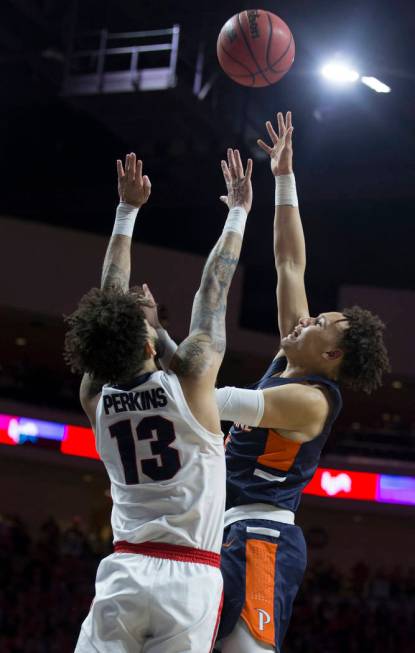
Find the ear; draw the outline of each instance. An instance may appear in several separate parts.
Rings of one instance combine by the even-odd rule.
[[[153,358],[156,356],[156,352],[155,348],[153,344],[150,340],[148,340],[145,345],[145,350],[146,358]]]
[[[337,350],[333,350],[326,352],[322,353],[322,357],[327,360],[334,361],[334,360],[339,359],[343,356],[343,351],[339,349],[335,349]]]

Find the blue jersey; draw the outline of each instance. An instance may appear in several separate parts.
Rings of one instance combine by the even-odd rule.
[[[279,434],[276,430],[264,428],[254,428],[251,432],[241,431],[232,426],[226,449],[227,483],[227,509],[242,505],[257,503],[267,503],[286,510],[296,511],[299,505],[302,491],[313,476],[318,466],[320,455],[342,406],[342,399],[338,385],[327,378],[313,375],[293,378],[283,378],[274,375],[284,372],[287,362],[286,357],[282,356],[274,360],[261,380],[252,387],[259,389],[271,388],[291,383],[308,383],[325,388],[329,395],[330,410],[322,432],[310,441],[303,443],[294,442]]]

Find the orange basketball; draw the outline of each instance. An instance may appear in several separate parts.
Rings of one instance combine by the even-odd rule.
[[[295,52],[295,43],[291,32],[286,23],[274,14],[264,10],[247,10],[235,15],[226,22],[219,34],[217,44],[217,54],[221,67],[228,76],[236,82],[244,86],[261,87],[270,85],[280,80],[289,70],[294,60]]]

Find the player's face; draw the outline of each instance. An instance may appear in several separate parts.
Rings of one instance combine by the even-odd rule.
[[[344,315],[339,312],[328,312],[323,313],[316,317],[308,317],[300,319],[298,323],[290,334],[282,340],[282,348],[288,352],[293,351],[298,355],[302,353],[305,357],[320,357],[337,350],[341,341],[344,329],[347,328],[348,322]]]

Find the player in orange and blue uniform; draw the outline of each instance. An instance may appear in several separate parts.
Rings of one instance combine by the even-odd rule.
[[[233,427],[227,442],[227,506],[221,568],[224,578],[224,606],[219,634],[221,653],[259,653],[265,651],[281,651],[294,603],[306,566],[306,547],[301,529],[295,525],[295,515],[303,490],[317,468],[322,450],[342,404],[339,384],[371,393],[381,382],[382,374],[388,367],[388,358],[383,342],[383,325],[377,316],[357,307],[310,317],[304,282],[305,262],[305,245],[292,166],[292,136],[291,114],[278,114],[278,136],[269,121],[266,126],[272,142],[271,147],[259,140],[259,144],[269,156],[276,183],[276,206],[274,228],[274,249],[277,273],[278,326],[281,338],[280,351],[263,377],[254,387],[263,394],[264,412],[255,429]]]
[[[225,637],[233,631],[241,616],[243,623],[237,626],[237,646],[228,641],[222,649],[241,652],[244,639],[253,651],[248,632],[263,644],[269,645],[269,650],[280,650],[288,626],[294,600],[306,569],[306,547],[302,531],[294,522],[294,516],[300,502],[302,491],[316,471],[321,452],[327,440],[332,426],[343,404],[338,384],[324,377],[312,375],[288,378],[280,377],[288,362],[284,355],[274,360],[264,376],[255,387],[264,390],[290,384],[307,383],[315,385],[327,393],[331,407],[320,435],[302,443],[291,440],[273,429],[261,427],[248,430],[232,427],[226,450],[227,478],[227,510],[225,514],[225,528],[221,567],[225,586],[225,604],[219,636]]]

